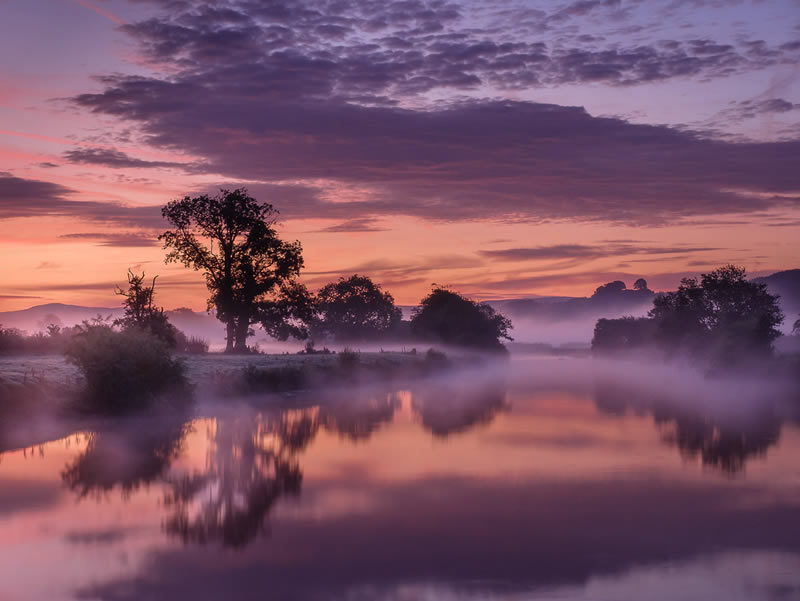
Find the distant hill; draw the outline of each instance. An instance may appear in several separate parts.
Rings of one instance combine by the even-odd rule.
[[[97,316],[116,318],[122,314],[122,308],[94,307],[88,307],[55,303],[50,303],[31,307],[23,310],[0,312],[0,324],[4,327],[16,328],[30,333],[45,330],[48,324],[53,324],[64,326],[71,326]]]
[[[800,312],[800,269],[792,269],[774,273],[768,276],[756,278],[753,281],[767,284],[770,293],[779,295],[781,307],[786,315],[786,323],[793,323]]]

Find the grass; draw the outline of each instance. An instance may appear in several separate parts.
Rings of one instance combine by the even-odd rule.
[[[430,353],[375,352],[360,352],[321,354],[228,355],[214,354],[181,357],[186,378],[197,390],[213,394],[252,394],[293,391],[320,386],[350,385],[357,383],[424,377],[455,365],[461,365],[464,361],[449,358],[435,350]],[[0,410],[7,402],[8,395],[3,391],[14,390],[24,403],[26,389],[44,391],[56,401],[72,398],[87,383],[80,370],[59,355],[44,356],[20,356],[0,357]]]

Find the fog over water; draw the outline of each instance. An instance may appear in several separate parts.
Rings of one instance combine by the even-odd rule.
[[[196,403],[182,410],[123,418],[43,420],[11,414],[0,422],[0,598],[18,600],[73,599],[427,599],[461,600],[577,599],[791,599],[800,597],[800,415],[797,390],[776,379],[712,378],[688,367],[639,362],[512,355],[511,359],[430,378],[263,397],[217,397],[198,386]],[[225,358],[190,359],[190,373],[197,379]]]

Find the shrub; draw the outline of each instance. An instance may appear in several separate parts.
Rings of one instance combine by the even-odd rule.
[[[136,328],[118,332],[108,325],[84,323],[65,349],[67,360],[79,368],[86,380],[89,401],[108,410],[124,410],[140,405],[160,393],[173,389],[179,389],[185,386],[184,367],[182,362],[173,358],[166,343],[153,335]]]
[[[195,355],[207,354],[209,350],[209,343],[204,339],[197,337],[187,337],[186,334],[176,328],[175,333],[175,351],[181,353]]]
[[[360,363],[360,354],[346,346],[338,355],[338,362],[340,367],[350,370],[355,368]]]
[[[249,365],[242,369],[245,392],[283,392],[301,389],[307,386],[309,381],[309,376],[307,368],[301,365],[289,365],[276,367],[260,368],[253,365]]]
[[[440,364],[444,364],[448,362],[447,355],[443,352],[437,350],[433,348],[429,348],[425,355],[425,361],[429,363]]]

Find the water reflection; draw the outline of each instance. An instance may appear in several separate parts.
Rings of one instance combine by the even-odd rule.
[[[611,382],[599,379],[595,387],[595,405],[602,411],[608,414],[619,416],[629,412],[651,415],[663,443],[677,448],[686,461],[699,461],[703,466],[715,469],[730,476],[734,476],[742,472],[750,459],[765,457],[768,449],[779,442],[783,420],[776,413],[769,398],[749,408],[743,413],[715,406],[710,407],[701,400],[684,395],[679,404],[662,392],[626,386],[618,381]]]
[[[65,466],[61,475],[64,484],[82,498],[92,494],[100,496],[116,488],[120,489],[124,495],[129,495],[143,485],[147,485],[162,478],[166,473],[171,462],[180,454],[184,437],[189,427],[185,416],[171,414],[152,418],[134,418],[99,428],[89,434],[85,450]]]
[[[661,410],[653,414],[663,442],[677,447],[684,458],[692,461],[699,460],[705,466],[717,469],[729,475],[735,475],[743,471],[748,460],[766,456],[767,449],[778,443],[781,431],[781,421],[769,413],[757,415],[748,424],[732,424],[716,423],[711,419],[687,414],[681,415]]]
[[[45,443],[43,458],[8,452],[0,466],[0,597],[27,600],[73,598],[106,600],[264,598],[322,601],[329,599],[664,599],[765,599],[797,596],[800,582],[791,572],[800,564],[800,475],[796,468],[800,430],[769,402],[734,413],[686,395],[679,401],[657,390],[598,380],[593,393],[566,380],[559,389],[510,388],[491,371],[407,386],[318,392],[244,402],[233,398],[197,407],[193,416],[159,416],[84,426],[79,447]],[[677,461],[677,454],[738,478],[723,478]],[[49,581],[31,576],[25,565],[43,566]]]
[[[481,380],[473,381],[466,385],[449,382],[445,382],[416,389],[413,396],[412,408],[420,417],[423,427],[437,437],[443,437],[467,431],[477,426],[491,423],[498,413],[509,409],[506,399],[506,391],[504,383],[500,380],[491,377]]]
[[[299,494],[303,476],[294,453],[296,448],[303,446],[304,425],[301,419],[300,437],[291,435],[298,433],[280,416],[274,420],[259,415],[216,420],[210,435],[212,439],[204,471],[169,480],[170,491],[165,495],[164,504],[170,514],[165,523],[167,533],[178,537],[185,542],[206,543],[217,540],[228,546],[240,547],[250,542],[263,530],[266,516],[280,496]]]

